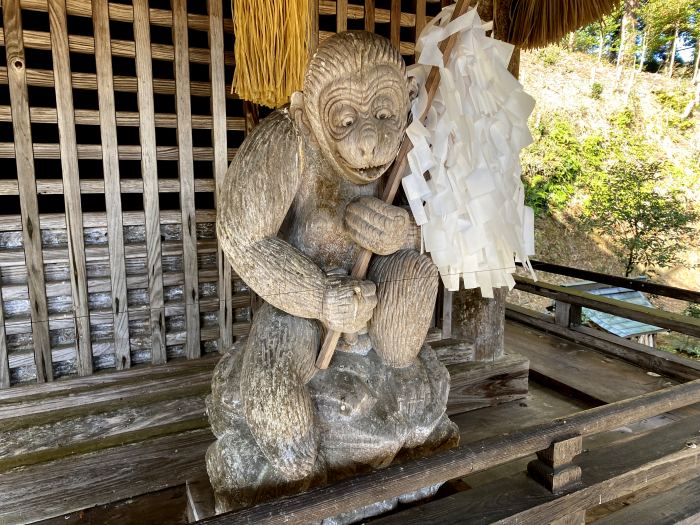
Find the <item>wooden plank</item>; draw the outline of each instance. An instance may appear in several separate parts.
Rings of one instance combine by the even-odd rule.
[[[186,485],[187,503],[187,513],[189,522],[192,523],[201,519],[211,516],[215,514],[215,503],[214,492],[208,478],[204,477],[196,480],[188,480]]]
[[[392,44],[395,48],[399,49],[401,40],[400,35],[400,27],[401,9],[401,0],[391,0],[390,30],[390,40]]]
[[[50,34],[42,31],[29,31],[24,31],[24,43],[26,48],[45,50],[51,50]],[[95,41],[93,37],[82,35],[69,35],[69,49],[70,53],[95,54]],[[114,39],[111,42],[111,52],[115,56],[134,58],[135,54],[135,45],[133,41]],[[171,45],[152,43],[151,48],[152,58],[167,61],[174,61],[174,49]],[[209,64],[209,50],[201,48],[189,48],[190,60],[195,63]],[[224,59],[227,65],[235,66],[233,52],[225,52]],[[0,27],[0,45],[4,45],[4,31]],[[94,18],[94,6],[92,10]]]
[[[0,389],[7,388],[10,386],[10,371],[6,337],[4,313],[4,309],[2,306],[4,303],[2,290],[0,287]],[[0,286],[2,283],[2,276],[0,272]]]
[[[103,153],[104,192],[111,197],[105,199],[110,253],[110,272],[116,365],[118,370],[129,368],[131,363],[128,322],[125,262],[121,200],[121,186],[119,169],[115,103],[114,99],[108,13],[108,0],[92,0],[92,8],[95,39],[95,54],[98,88],[101,141]],[[81,180],[80,189],[82,194],[83,185]]]
[[[186,525],[187,521],[182,509],[186,507],[187,501],[183,485],[177,485],[169,488],[106,504],[83,509],[79,511],[36,522],[36,525],[74,525],[97,524],[104,525],[145,524],[166,523],[170,525]]]
[[[204,453],[213,440],[210,430],[197,430],[124,446],[111,448],[101,452],[63,459],[12,471],[0,477],[0,522],[7,525],[26,523],[128,498],[183,484],[189,479],[205,475]],[[179,510],[184,513],[184,507]]]
[[[347,0],[336,0],[336,32],[340,33],[347,30],[348,4]]]
[[[68,238],[68,248],[72,294],[74,309],[75,337],[78,344],[78,352],[76,356],[78,375],[83,376],[91,374],[93,370],[87,287],[84,235],[79,179],[76,132],[73,111],[73,94],[70,75],[70,59],[68,45],[68,33],[65,0],[48,0],[50,29],[56,91],[56,97],[62,177],[64,190],[64,200]]]
[[[60,144],[36,143],[32,145],[35,159],[60,159]],[[156,146],[148,151],[147,157],[154,157],[158,160],[178,160],[179,153],[177,146]],[[79,144],[77,147],[78,159],[92,159],[97,160],[102,159],[102,147],[98,144]],[[118,154],[120,160],[142,160],[142,146],[136,145],[119,145]],[[212,147],[193,147],[192,151],[194,160],[213,160],[214,153]],[[15,158],[15,151],[12,143],[0,143],[0,158]],[[234,157],[237,148],[228,148],[228,154],[229,160]]]
[[[106,389],[116,386],[146,380],[154,380],[180,377],[185,384],[187,376],[199,374],[204,371],[211,373],[220,356],[205,356],[201,359],[192,362],[183,360],[169,362],[163,365],[142,365],[120,372],[103,372],[84,377],[79,377],[66,381],[47,383],[39,385],[26,385],[14,387],[0,392],[0,406],[4,406],[10,402],[14,403],[34,401],[44,398],[60,396],[66,396],[88,391]]]
[[[592,409],[547,423],[519,430],[507,436],[499,436],[468,444],[424,458],[389,467],[283,500],[259,505],[251,509],[224,514],[201,521],[202,525],[233,523],[265,524],[316,521],[370,504],[388,499],[437,483],[487,469],[514,459],[521,458],[548,447],[555,440],[578,434],[585,436],[598,433],[700,401],[700,380],[621,402]],[[686,449],[697,455],[700,449]],[[692,455],[682,457],[683,463]]]
[[[226,174],[228,167],[226,151],[227,147],[225,89],[225,71],[224,64],[221,58],[224,48],[223,15],[221,2],[217,0],[207,0],[210,27],[209,36],[209,45],[211,53],[211,60],[210,73],[212,88],[211,104],[212,124],[212,141],[214,152],[215,205],[218,205],[218,199]],[[225,351],[233,344],[232,329],[232,268],[220,247],[217,252],[217,262],[219,274],[218,290],[219,306],[219,351]]]
[[[153,403],[157,401],[204,394],[210,390],[210,372],[206,370],[194,375],[188,376],[184,386],[183,378],[177,376],[155,380],[145,380],[138,382],[126,382],[113,387],[76,392],[67,397],[59,396],[2,403],[0,407],[0,416],[3,432],[56,422],[66,419],[113,410],[127,406],[132,407]]]
[[[529,362],[527,358],[516,354],[509,354],[494,362],[475,362],[451,365],[447,366],[450,376],[450,390],[447,405],[447,414],[451,415],[524,398],[528,391],[528,382]]]
[[[680,486],[636,504],[628,506],[621,510],[599,520],[595,522],[600,525],[691,525],[700,522],[700,484],[700,477],[696,477]]]
[[[539,485],[523,472],[485,484],[476,488],[406,510],[376,521],[381,525],[397,524],[408,525],[427,523],[453,524],[464,523],[464,516],[473,516],[473,524],[516,524],[537,525],[563,520],[568,516],[591,507],[620,497],[659,481],[671,482],[678,473],[695,471],[700,475],[700,469],[696,462],[700,454],[697,448],[686,447],[687,442],[696,440],[700,418],[691,418],[627,440],[622,440],[599,448],[590,448],[574,461],[584,472],[583,485],[561,497],[557,497]]]
[[[138,93],[138,103],[140,118],[141,170],[144,187],[144,211],[146,219],[146,241],[148,249],[147,255],[149,272],[149,303],[151,315],[152,359],[153,364],[160,364],[166,362],[164,301],[163,296],[160,227],[158,219],[160,214],[158,192],[158,178],[156,158],[152,64],[150,54],[150,26],[148,0],[134,0],[134,36],[136,44],[136,68],[139,86]]]
[[[376,17],[375,8],[375,0],[365,0],[364,7],[364,28],[366,31],[373,32],[375,31],[375,15]]]
[[[175,49],[176,109],[178,118],[177,141],[179,154],[178,169],[180,188],[180,205],[182,217],[183,270],[185,275],[184,296],[186,307],[186,321],[187,331],[186,354],[189,359],[200,358],[199,291],[197,257],[197,243],[194,195],[194,169],[192,151],[192,130],[190,125],[191,111],[191,96],[189,88],[190,79],[188,47],[187,8],[186,0],[172,0],[173,20],[173,40]]]
[[[367,11],[360,5],[349,3],[347,9],[347,17],[350,19],[359,20],[366,19]],[[317,2],[319,6],[319,13],[322,15],[336,15],[336,2],[333,0],[321,0]],[[374,17],[378,23],[390,23],[391,12],[390,9],[378,8],[375,11]],[[416,17],[413,13],[407,12],[401,12],[400,22],[402,27],[413,27],[415,24]],[[370,0],[374,6],[374,0]],[[365,1],[365,9],[367,4]]]
[[[663,351],[606,333],[602,331],[583,326],[565,327],[559,326],[552,321],[550,316],[517,305],[510,304],[506,305],[506,317],[512,320],[590,347],[605,354],[614,356],[649,371],[665,375],[679,381],[685,381],[700,378],[700,363],[671,353]]]
[[[28,68],[25,73],[28,86],[49,87],[54,87],[54,80],[52,70],[32,69]],[[97,90],[96,75],[91,73],[83,73],[73,72],[71,75],[72,85],[78,89]],[[135,77],[114,75],[114,90],[118,91],[136,93],[139,79]],[[176,90],[175,81],[168,79],[153,79],[152,84],[154,93],[159,94],[174,95]],[[211,86],[209,82],[192,81],[190,88],[193,96],[200,96],[207,97],[211,96]],[[6,67],[0,67],[0,84],[8,84],[8,73]],[[238,98],[234,95],[227,88],[227,98]]]
[[[63,194],[63,184],[61,179],[36,179],[37,194]],[[80,194],[105,194],[105,179],[80,179]],[[143,193],[143,183],[141,179],[121,179],[115,191],[125,193]],[[178,181],[173,179],[159,179],[159,193],[175,193],[179,191],[180,186]],[[18,195],[19,193],[17,181],[12,180],[0,181],[0,195]],[[195,192],[214,192],[215,180],[196,178],[194,182]],[[108,156],[113,152],[117,158],[117,149],[109,151]],[[104,160],[104,147],[103,149],[103,162]]]
[[[687,316],[596,295],[585,292],[540,281],[536,282],[524,277],[515,275],[516,289],[564,302],[600,311],[668,329],[700,338],[700,320]]]
[[[552,335],[544,334],[513,322],[506,322],[505,339],[507,352],[516,352],[530,358],[530,372],[538,377],[548,378],[555,384],[565,386],[581,394],[605,403],[618,401],[665,388],[676,383],[669,378],[649,376],[643,369],[615,359],[608,358],[588,348]]]
[[[643,280],[632,279],[624,277],[616,276],[539,261],[531,260],[530,262],[535,270],[556,274],[613,286],[626,288],[652,294],[690,302],[700,303],[700,292],[661,284]]]
[[[173,398],[135,406],[129,405],[112,410],[52,422],[19,429],[3,431],[0,446],[0,473],[19,466],[26,466],[71,456],[93,452],[170,434],[209,427],[205,412],[204,394],[180,398],[180,392],[171,391]]]
[[[26,68],[22,35],[22,24],[19,0],[3,0],[3,25],[7,36],[8,44],[5,48],[8,67],[7,72],[11,102],[15,152],[21,212],[21,224],[24,252],[28,277],[32,324],[32,331],[37,381],[41,382],[53,380],[48,324],[48,316],[43,263],[38,206],[36,195],[35,176],[26,74]]]
[[[426,25],[426,0],[416,0],[416,7],[415,30],[415,41],[417,42],[421,33]]]
[[[308,2],[309,30],[309,56],[313,55],[318,47],[320,38],[319,25],[319,1],[315,0],[311,0]]]
[[[126,4],[110,3],[109,8],[109,19],[117,21],[131,23],[134,21],[134,10],[132,6]],[[168,10],[150,8],[148,14],[152,25],[167,27],[172,27],[172,12]],[[68,15],[74,16],[91,17],[91,5],[81,0],[67,0],[67,7]],[[206,15],[188,14],[188,27],[192,29],[196,29],[204,31],[208,31],[208,23]],[[21,0],[21,8],[34,11],[47,12],[47,0]],[[232,33],[233,31],[233,25],[232,20],[227,19],[224,26],[226,31]]]
[[[48,229],[65,228],[65,214],[46,213],[39,216],[40,224],[41,229]],[[21,215],[0,215],[0,231],[18,231],[22,229]],[[103,212],[87,212],[83,214],[84,227],[106,227],[106,214]],[[123,212],[123,224],[126,226],[136,226],[143,225],[145,220],[144,213],[140,211],[131,211],[129,212]],[[160,224],[180,224],[181,215],[178,211],[172,210],[162,210],[160,216]],[[198,224],[215,222],[216,218],[215,210],[197,210],[196,219]]]
[[[43,107],[30,107],[30,119],[32,123],[40,123],[57,124],[57,114],[55,108]],[[86,109],[75,109],[75,123],[81,125],[100,125],[100,116],[98,110]],[[139,127],[139,114],[135,111],[116,111],[116,122],[118,126]],[[175,114],[161,113],[155,113],[155,121],[156,127],[177,128],[177,118]],[[213,117],[206,115],[192,115],[191,122],[193,129],[213,129]],[[244,131],[244,121],[242,117],[228,116],[225,120],[226,130]],[[0,122],[12,122],[11,106],[0,106]]]

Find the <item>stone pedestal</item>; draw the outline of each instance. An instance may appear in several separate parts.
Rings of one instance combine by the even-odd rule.
[[[457,445],[459,438],[458,428],[445,415],[450,386],[450,376],[432,348],[425,344],[414,364],[404,368],[389,368],[361,339],[355,347],[356,352],[339,350],[328,369],[318,372],[307,385],[315,403],[318,434],[318,455],[313,474],[304,480],[290,481],[277,472],[259,448],[244,418],[239,386],[244,342],[237,343],[218,363],[212,379],[212,393],[207,399],[207,411],[217,441],[208,448],[206,459],[209,476],[216,495],[216,511],[222,512],[253,505],[386,466],[393,462],[428,455]],[[349,514],[324,520],[324,525],[349,523],[390,510],[400,501],[411,501],[432,495],[440,486],[436,486],[361,509]]]

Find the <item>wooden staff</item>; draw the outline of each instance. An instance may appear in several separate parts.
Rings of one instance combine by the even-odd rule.
[[[407,155],[413,147],[408,137],[404,136],[399,152],[388,177],[382,196],[382,200],[387,203],[392,203],[396,194],[407,165]],[[327,369],[342,333],[338,331],[329,331],[326,335],[316,361],[316,368],[321,369]],[[433,66],[427,78],[425,86],[427,93],[427,103],[426,108],[420,118],[423,122],[430,108],[439,84],[439,68]],[[369,249],[362,249],[353,267],[351,276],[356,279],[361,280],[365,279],[372,253]],[[453,34],[439,45],[443,55],[443,59],[446,63],[457,39],[459,34]],[[458,0],[451,17],[451,21],[465,13],[469,7],[469,0]]]

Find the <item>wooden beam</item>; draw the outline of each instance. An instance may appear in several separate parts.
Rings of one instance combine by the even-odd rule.
[[[24,34],[24,43],[26,48],[45,50],[51,50],[50,34],[42,31],[36,31],[26,30]],[[69,49],[70,53],[95,54],[95,39],[89,36],[81,35],[69,35]],[[126,40],[111,39],[111,53],[116,56],[135,58],[135,42]],[[151,43],[151,53],[154,59],[166,61],[174,61],[174,48],[170,45]],[[198,48],[189,48],[191,63],[209,64],[210,53],[208,49]],[[235,66],[233,53],[225,52],[224,58],[226,65]],[[0,27],[0,45],[4,45],[4,30]],[[92,10],[94,17],[94,6]]]
[[[149,304],[151,312],[152,363],[157,364],[166,363],[164,301],[163,297],[160,225],[158,218],[160,214],[158,191],[158,177],[156,157],[152,63],[150,53],[150,25],[148,0],[135,0],[133,5],[134,35],[136,46],[136,69],[138,80],[138,105],[140,117],[141,170],[144,186],[144,207],[146,231],[147,254],[149,273]]]
[[[120,195],[122,189],[119,170],[115,103],[114,99],[110,45],[110,32],[108,16],[108,0],[92,0],[93,23],[95,35],[95,54],[98,90],[100,126],[104,175],[103,192],[109,196],[105,200],[109,243],[110,247],[110,272],[116,365],[117,370],[129,368],[131,363],[128,322],[125,261],[121,199]],[[80,193],[83,193],[83,181],[80,181]]]
[[[336,0],[336,32],[340,33],[347,30],[348,6],[347,0]]]
[[[7,388],[10,386],[10,371],[5,327],[4,310],[2,306],[4,303],[2,288],[0,288],[0,389]],[[2,284],[2,276],[0,271],[0,287]]]
[[[173,22],[173,39],[175,50],[176,108],[178,121],[177,132],[177,140],[179,156],[178,169],[180,188],[179,194],[182,217],[183,268],[185,279],[183,291],[186,308],[187,341],[185,346],[186,354],[189,359],[195,359],[201,356],[199,312],[199,291],[197,257],[197,241],[195,215],[194,189],[194,168],[192,151],[191,104],[189,61],[188,47],[187,8],[186,0],[172,0]]]
[[[55,108],[45,107],[30,107],[30,119],[32,123],[40,123],[57,124],[57,114]],[[81,125],[101,125],[99,111],[90,109],[75,109],[75,123]],[[117,126],[139,127],[139,115],[137,111],[116,111],[116,122]],[[160,113],[155,113],[155,121],[156,127],[177,128],[177,118],[176,114]],[[206,115],[191,115],[192,129],[213,129],[213,117]],[[244,121],[242,117],[225,117],[225,129],[240,131],[244,131]],[[12,122],[11,106],[0,106],[0,122]]]
[[[400,35],[400,31],[401,25],[400,26],[401,12],[401,0],[391,0],[390,30],[390,40],[392,44],[395,48],[399,49],[401,41]]]
[[[524,277],[515,275],[516,289],[564,302],[600,311],[668,329],[696,337],[700,337],[700,319],[695,319],[691,317],[596,295],[581,291],[544,282],[537,282]]]
[[[598,283],[640,291],[654,295],[658,295],[662,296],[690,302],[700,303],[700,292],[691,290],[683,289],[652,282],[605,274],[541,261],[531,260],[532,265],[535,270],[591,281]]]
[[[3,25],[7,36],[6,57],[8,66],[5,70],[8,78],[11,103],[14,138],[14,153],[16,163],[21,212],[21,225],[25,260],[29,278],[29,289],[32,321],[32,330],[37,382],[51,381],[53,377],[49,336],[47,307],[38,205],[36,194],[35,176],[29,108],[21,13],[19,0],[3,0]]]
[[[201,525],[218,525],[228,523],[251,524],[269,524],[319,521],[331,515],[335,515],[451,479],[474,473],[519,458],[527,456],[548,447],[555,440],[578,434],[585,436],[609,430],[700,401],[700,380],[635,398],[591,409],[541,425],[537,425],[514,432],[507,436],[499,436],[460,446],[427,458],[392,466],[276,502],[262,504],[250,509],[222,514],[202,521]],[[686,461],[693,455],[687,454],[682,459]],[[694,449],[691,454],[699,454]]]
[[[364,7],[364,28],[366,31],[375,32],[375,17],[376,15],[375,0],[365,0]]]
[[[76,361],[78,376],[91,375],[93,370],[85,257],[84,229],[82,219],[82,208],[80,192],[76,133],[74,120],[73,89],[71,83],[67,20],[65,0],[48,0],[51,43],[54,71],[62,178],[63,182],[71,285],[74,310],[75,336],[78,346]]]
[[[60,145],[48,143],[34,143],[32,147],[35,159],[60,159]],[[154,146],[147,151],[146,157],[153,157],[158,160],[178,160],[179,152],[176,146]],[[102,148],[100,144],[77,144],[78,159],[92,159],[97,160],[102,159]],[[144,151],[141,145],[119,145],[117,151],[120,160],[143,160],[142,151]],[[194,160],[212,161],[214,157],[214,151],[212,147],[193,147],[192,151]],[[0,158],[16,158],[16,152],[13,143],[0,143]],[[236,148],[228,148],[228,160],[234,159]],[[153,118],[149,121],[153,124]]]
[[[221,2],[217,0],[208,0],[207,4],[208,8],[210,28],[209,35],[209,44],[211,53],[210,72],[212,88],[211,106],[212,122],[212,142],[214,149],[214,160],[213,165],[215,185],[214,197],[216,206],[218,206],[218,198],[228,169],[227,148],[226,117],[225,68],[221,58],[224,48],[223,15]],[[219,340],[218,345],[219,351],[225,351],[233,345],[232,327],[232,269],[223,252],[219,246],[217,253],[217,262],[219,273],[218,291],[219,305]],[[244,117],[243,123],[242,130],[246,129]]]

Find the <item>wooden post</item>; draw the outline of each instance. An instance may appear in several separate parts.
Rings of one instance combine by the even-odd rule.
[[[172,28],[175,58],[174,63],[176,90],[177,133],[178,155],[178,171],[180,187],[180,204],[182,220],[183,268],[184,275],[183,298],[185,305],[186,329],[186,338],[185,351],[188,358],[192,360],[201,356],[199,310],[199,290],[195,207],[194,196],[195,192],[194,181],[193,147],[191,120],[191,102],[189,60],[189,48],[187,18],[187,5],[185,0],[172,0],[173,22]]]
[[[453,293],[452,316],[452,331],[453,337],[468,339],[474,341],[475,361],[494,361],[503,357],[504,348],[505,297],[507,292],[505,288],[494,289],[494,299],[486,299],[482,297],[479,289],[463,290]]]
[[[216,203],[228,168],[225,77],[223,15],[221,0],[208,0],[210,61],[211,96],[210,103],[212,118],[212,143],[214,150],[214,160],[213,164],[215,184],[214,194]],[[233,342],[232,327],[232,269],[225,256],[220,246],[218,246],[217,253],[219,313],[219,327],[218,350],[224,352],[229,349]]]
[[[572,304],[560,301],[555,301],[555,323],[563,327],[578,326],[581,324],[581,307],[578,305],[572,305]]]
[[[27,271],[29,300],[31,311],[32,333],[37,382],[53,381],[52,361],[49,335],[48,312],[38,207],[27,83],[20,2],[16,0],[3,0],[2,8],[8,81],[10,94],[15,153],[22,224],[22,233]]]
[[[92,0],[92,10],[99,111],[105,193],[106,214],[109,245],[110,275],[116,369],[128,369],[131,365],[127,304],[127,292],[121,199],[120,194],[121,190],[119,166],[114,88],[107,0]]]
[[[2,277],[0,274],[0,389],[10,387],[10,373],[8,356],[6,339],[4,315],[2,296]]]
[[[581,478],[581,468],[577,465],[573,464],[572,460],[582,452],[582,437],[578,435],[570,438],[555,441],[547,448],[537,452],[538,459],[531,461],[527,467],[530,475],[554,494],[558,494],[580,482]]]
[[[165,331],[165,314],[162,272],[159,192],[157,170],[153,83],[150,30],[150,20],[148,0],[135,0],[133,10],[136,70],[138,87],[137,92],[138,101],[141,156],[141,170],[143,182],[143,193],[146,237],[151,337],[151,353],[153,365],[166,363]]]

